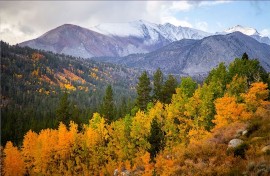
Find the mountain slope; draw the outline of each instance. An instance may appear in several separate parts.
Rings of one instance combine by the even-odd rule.
[[[112,38],[84,28],[74,25],[69,24],[65,24],[50,31],[44,34],[39,38],[21,43],[20,46],[28,46],[35,49],[40,49],[57,53],[61,53],[74,56],[79,57],[87,58],[95,56],[105,56],[103,55],[113,56],[117,55],[124,50],[123,47],[124,43],[116,40]]]
[[[126,57],[120,58],[110,58],[104,59],[104,61],[122,64],[131,67],[137,67],[142,68],[148,70],[154,70],[159,67],[167,73],[190,75],[194,75],[207,74],[210,70],[216,66],[221,62],[228,64],[236,57],[241,57],[244,52],[247,52],[250,58],[258,58],[263,67],[268,71],[270,71],[270,46],[259,42],[254,39],[239,32],[235,32],[230,34],[224,35],[216,35],[212,36],[199,40],[188,40],[186,39],[175,42],[171,44],[153,52],[146,54],[134,55],[130,55]],[[99,60],[99,58],[95,58],[95,60]]]
[[[120,23],[102,24],[90,29],[83,28],[75,25],[67,24],[58,27],[49,31],[43,35],[36,39],[20,43],[19,46],[28,46],[32,48],[50,51],[57,53],[61,53],[78,57],[86,58],[102,56],[124,56],[136,53],[147,53],[155,50],[167,45],[173,41],[176,41],[184,38],[199,39],[210,35],[209,33],[186,27],[177,27],[170,24],[160,25],[140,20],[128,23]]]

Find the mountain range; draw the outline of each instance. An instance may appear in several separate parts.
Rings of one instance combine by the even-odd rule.
[[[160,25],[140,20],[128,23],[121,23],[101,24],[90,29],[82,28],[82,27],[70,24],[65,24],[49,31],[36,39],[20,43],[19,46],[28,46],[35,49],[40,49],[50,51],[57,53],[61,53],[78,57],[87,58],[99,56],[125,56],[136,53],[147,53],[167,45],[172,42],[185,38],[196,39],[200,39],[210,35],[209,33],[186,27],[177,27],[168,23],[163,25]]]
[[[227,65],[236,57],[240,57],[246,51],[251,58],[258,58],[266,70],[270,72],[270,39],[259,34],[256,29],[245,27],[238,25],[218,33],[213,34],[191,28],[178,26],[167,23],[163,25],[151,23],[143,20],[139,20],[127,23],[106,23],[95,26],[89,29],[70,24],[65,24],[49,31],[36,39],[20,43],[19,46],[28,46],[32,48],[50,51],[83,58],[91,58],[97,61],[102,61],[119,64],[131,67],[136,67],[149,70],[154,70],[159,67],[164,71],[168,73],[188,75],[194,75],[205,74],[219,63],[224,61]]]
[[[239,32],[234,32],[226,35],[215,35],[204,38],[200,40],[188,39],[179,40],[157,50],[146,54],[135,54],[124,57],[103,57],[91,58],[95,60],[119,64],[121,64],[130,67],[135,67],[148,70],[154,70],[159,68],[166,73],[195,76],[198,75],[205,75],[213,68],[217,66],[220,62],[224,62],[227,65],[236,58],[240,58],[244,52],[248,53],[249,57],[258,59],[263,67],[268,71],[270,71],[270,46],[259,42],[252,38]]]

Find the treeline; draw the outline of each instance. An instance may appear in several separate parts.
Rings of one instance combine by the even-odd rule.
[[[228,67],[222,63],[210,72],[204,83],[198,84],[190,78],[182,78],[180,85],[176,86],[175,93],[171,95],[165,89],[165,85],[158,75],[162,75],[159,70],[155,73],[153,85],[153,93],[151,97],[150,81],[146,72],[142,74],[137,85],[137,93],[136,106],[128,114],[121,118],[115,120],[106,107],[110,107],[113,97],[112,90],[113,86],[109,86],[103,99],[104,105],[102,115],[96,113],[80,130],[78,125],[71,121],[68,126],[61,122],[57,129],[44,129],[37,133],[30,130],[26,133],[21,147],[14,146],[11,142],[7,143],[3,151],[3,172],[7,175],[105,175],[208,175],[230,175],[245,174],[249,175],[256,174],[269,174],[270,157],[269,153],[260,153],[260,148],[267,144],[270,138],[269,130],[270,126],[269,76],[260,65],[257,60],[250,60],[245,54],[242,59],[236,59]],[[228,148],[228,142],[238,134],[240,129],[248,131],[238,138],[248,141],[235,148]],[[164,97],[171,97],[169,103]]]

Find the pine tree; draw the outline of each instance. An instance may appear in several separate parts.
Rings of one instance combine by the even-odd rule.
[[[151,158],[152,162],[156,156],[158,152],[164,148],[165,142],[165,137],[164,133],[161,128],[161,125],[158,123],[157,118],[154,118],[151,123],[151,126],[150,135],[148,139],[148,141],[150,144],[151,145],[149,151]]]
[[[176,93],[176,90],[175,90],[177,86],[178,83],[177,82],[176,78],[173,76],[171,75],[170,74],[164,84],[162,91],[163,96],[162,101],[162,102],[167,104],[171,102],[172,96],[172,95]]]
[[[246,52],[242,55],[242,60],[248,60],[249,58]]]
[[[101,110],[101,112],[102,116],[103,116],[108,119],[109,122],[112,122],[114,120],[115,116],[115,110],[113,98],[113,93],[112,86],[110,85],[108,85],[106,89],[105,96],[103,97],[103,101],[101,107],[102,105]]]
[[[58,126],[59,122],[63,122],[66,125],[68,125],[70,120],[71,113],[70,112],[70,102],[68,100],[68,94],[65,92],[61,99],[58,107],[56,111],[57,120],[57,124]]]
[[[161,70],[160,69],[159,67],[156,72],[155,71],[153,81],[154,86],[153,91],[153,100],[156,101],[161,100],[163,95],[162,95],[163,79],[163,74]]]
[[[147,104],[149,103],[151,99],[150,95],[151,89],[150,84],[150,80],[148,76],[146,71],[145,70],[139,78],[139,82],[136,88],[137,89],[137,93],[138,95],[136,100],[136,104],[141,110],[145,110],[147,108]]]

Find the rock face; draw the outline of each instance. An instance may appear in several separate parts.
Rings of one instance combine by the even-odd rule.
[[[233,139],[229,141],[228,148],[235,148],[241,145],[244,141],[240,139]]]

